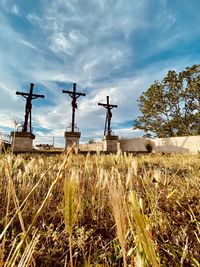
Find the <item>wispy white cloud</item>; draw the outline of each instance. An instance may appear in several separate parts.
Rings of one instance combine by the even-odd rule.
[[[11,13],[16,15],[20,15],[20,12],[18,7],[15,3],[11,8]]]
[[[19,6],[15,3],[10,2],[12,1],[6,0],[2,0],[2,6],[7,13],[13,14],[17,16],[21,15],[20,14],[20,11]]]
[[[17,40],[19,43],[24,45],[32,49],[37,50],[39,49],[36,47],[36,46],[25,40]]]

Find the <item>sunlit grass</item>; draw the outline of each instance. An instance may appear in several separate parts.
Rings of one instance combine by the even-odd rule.
[[[199,155],[150,155],[134,157],[129,155],[75,155],[69,153],[59,156],[21,155],[0,155],[0,266],[121,266],[199,266],[200,260],[200,160]]]

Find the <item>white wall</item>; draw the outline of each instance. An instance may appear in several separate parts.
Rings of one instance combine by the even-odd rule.
[[[138,138],[126,139],[122,139],[118,141],[120,144],[120,150],[123,152],[134,152],[147,151],[145,146],[148,142],[153,147],[153,151],[157,152],[170,153],[196,153],[200,152],[200,136],[186,136],[182,137],[160,138],[151,139],[147,138]],[[103,151],[103,147],[102,142],[97,142],[99,143],[80,145],[80,150],[91,151]]]
[[[145,146],[147,142],[148,141],[144,138],[134,138],[130,139],[125,139],[119,140],[120,144],[120,148],[122,152],[129,151],[136,151],[134,152],[141,151],[147,151],[145,147]]]
[[[154,151],[157,152],[174,153],[172,152],[179,153],[196,153],[200,152],[200,136],[183,136],[185,137],[181,137],[161,138],[157,138],[152,140],[154,143]]]
[[[200,152],[200,136],[185,136],[183,137],[159,138],[152,139],[142,138],[136,138],[130,139],[120,140],[121,150],[124,151],[146,151],[145,145],[149,142],[152,146],[155,152],[174,153],[196,153]]]
[[[96,142],[98,143],[88,144],[79,144],[79,149],[82,151],[103,151],[103,143],[101,142]]]

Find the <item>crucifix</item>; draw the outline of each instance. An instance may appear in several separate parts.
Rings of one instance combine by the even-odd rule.
[[[75,109],[79,108],[77,106],[77,102],[76,102],[79,97],[81,96],[85,96],[87,94],[83,93],[80,93],[76,92],[76,83],[73,83],[73,91],[68,91],[62,90],[62,93],[66,93],[69,94],[72,99],[71,105],[72,107],[72,119],[71,128],[71,132],[74,132],[75,130]]]
[[[19,92],[17,90],[16,94],[19,95],[23,96],[26,99],[25,114],[24,124],[23,125],[22,132],[28,132],[32,133],[31,118],[32,120],[31,116],[32,104],[32,100],[39,98],[44,98],[44,95],[34,94],[33,95],[33,91],[34,83],[30,83],[30,89],[29,93]],[[29,125],[29,130],[28,128]]]
[[[104,135],[106,135],[110,136],[111,134],[111,126],[110,128],[111,122],[112,114],[111,110],[114,108],[116,108],[119,106],[115,105],[111,105],[109,102],[109,96],[107,96],[107,102],[106,104],[102,103],[98,103],[99,106],[102,106],[106,108],[107,109],[106,118],[105,122]]]

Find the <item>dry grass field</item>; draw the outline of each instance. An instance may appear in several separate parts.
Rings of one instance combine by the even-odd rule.
[[[136,266],[200,266],[200,155],[143,155],[135,157],[131,155],[82,155],[64,154],[60,156],[23,155],[16,156],[7,154],[0,156],[0,266],[36,266],[40,267],[47,266]]]

